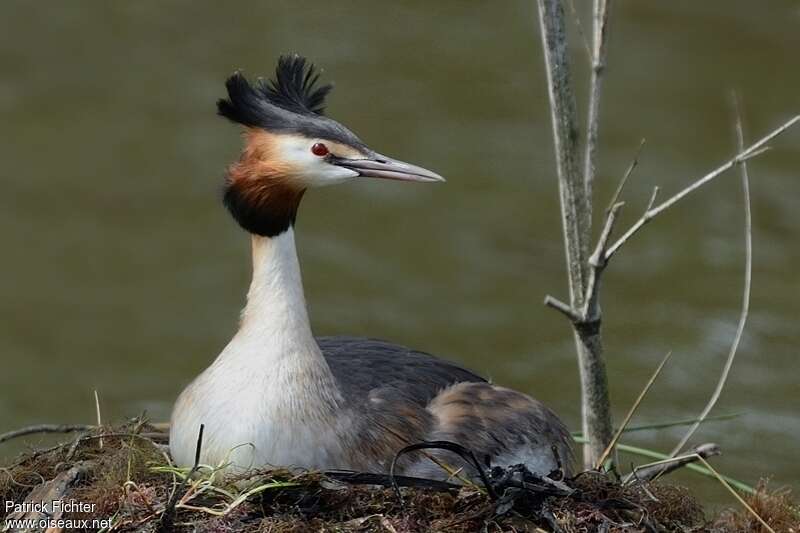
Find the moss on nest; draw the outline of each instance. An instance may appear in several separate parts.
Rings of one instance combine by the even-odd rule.
[[[320,473],[295,473],[284,470],[254,472],[232,484],[222,483],[217,472],[210,468],[200,469],[198,476],[184,482],[187,472],[172,466],[164,446],[165,436],[140,420],[123,426],[93,430],[79,435],[60,446],[27,453],[0,470],[0,495],[4,501],[23,502],[36,487],[65,473],[72,476],[65,499],[95,504],[92,511],[63,517],[68,518],[112,518],[114,531],[282,532],[324,531],[328,532],[387,531],[391,532],[552,531],[571,532],[712,531],[720,533],[766,531],[745,509],[728,510],[710,519],[687,489],[663,482],[623,485],[601,472],[586,472],[565,480],[558,490],[542,489],[530,490],[520,483],[500,486],[499,499],[494,501],[478,486],[442,491],[409,487],[402,488],[403,502],[391,488],[348,483]],[[769,491],[765,484],[747,501],[776,531],[800,533],[800,513],[788,490]],[[3,506],[0,510],[4,519],[8,513]]]

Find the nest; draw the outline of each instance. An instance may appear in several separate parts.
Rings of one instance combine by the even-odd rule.
[[[238,532],[451,532],[656,532],[754,532],[766,531],[746,510],[726,511],[710,518],[686,488],[661,482],[623,484],[607,474],[591,471],[566,479],[556,473],[542,479],[520,466],[490,470],[484,483],[459,485],[372,474],[337,472],[255,471],[233,480],[222,479],[218,468],[199,468],[192,472],[173,466],[165,447],[166,436],[141,420],[119,427],[85,431],[64,444],[27,453],[0,470],[0,495],[5,502],[30,503],[55,500],[81,503],[65,510],[45,509],[52,519],[64,520],[76,530]],[[748,502],[775,531],[800,532],[800,514],[787,489],[771,492],[763,484]],[[42,518],[44,513],[31,509],[1,507],[2,519]]]

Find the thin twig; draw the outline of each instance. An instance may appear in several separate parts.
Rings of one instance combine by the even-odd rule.
[[[601,312],[599,303],[600,287],[601,278],[607,264],[605,253],[616,222],[619,210],[624,206],[624,202],[618,202],[607,212],[605,222],[595,249],[588,261],[590,267],[588,280],[583,300],[584,304],[580,312],[583,324],[599,324],[601,317]]]
[[[654,205],[658,195],[659,191],[659,187],[655,186],[651,195],[650,199],[647,204],[646,211],[649,211],[653,206]]]
[[[590,266],[596,268],[605,266],[605,252],[616,221],[619,210],[624,206],[624,202],[616,202],[607,212],[606,219],[597,244],[595,250],[589,259]],[[584,299],[588,301],[588,297]]]
[[[95,428],[97,426],[81,424],[41,424],[37,425],[33,425],[8,432],[0,434],[0,444],[15,438],[33,434],[50,433],[69,433],[79,431],[87,431]]]
[[[74,438],[72,443],[71,443],[69,448],[65,457],[65,462],[70,462],[74,456],[81,443],[83,442],[83,438],[88,435],[84,432],[80,432],[78,436]]]
[[[562,313],[573,323],[579,323],[583,321],[583,317],[569,305],[562,301],[554,297],[547,295],[544,300],[544,304]]]
[[[628,424],[637,410],[639,406],[660,374],[665,365],[672,355],[670,350],[662,360],[644,387],[626,415],[622,423],[615,434],[613,438],[595,465],[595,469],[600,469],[613,450],[622,435],[625,431]]]
[[[603,77],[606,65],[609,9],[611,0],[593,0],[593,14],[592,65],[590,83],[590,90],[587,125],[583,180],[587,198],[592,198],[593,184],[596,172],[596,165],[599,128],[600,104],[603,82]],[[592,202],[588,201],[588,206],[590,210],[588,214],[590,221],[592,216],[591,212]]]
[[[636,481],[650,481],[698,461],[698,457],[708,458],[708,457],[720,455],[721,451],[720,447],[714,443],[705,443],[696,447],[690,452],[684,455],[669,458],[638,466],[628,475],[624,479],[622,484],[626,484]]]
[[[745,248],[745,264],[744,283],[740,315],[735,336],[729,351],[726,361],[714,392],[697,420],[690,428],[671,452],[671,456],[677,455],[686,444],[706,417],[716,404],[725,386],[741,340],[749,312],[752,274],[752,223],[751,204],[749,186],[749,176],[746,162],[742,161],[741,166],[741,173],[744,201],[745,222],[744,226]],[[737,104],[736,113],[736,130],[738,149],[743,151],[744,141],[742,121]]]
[[[176,508],[181,494],[191,478],[198,470],[200,466],[200,460],[203,441],[204,424],[200,424],[196,446],[194,465],[181,482],[173,491],[169,499],[157,526],[157,532],[162,533],[172,531]]]
[[[606,259],[610,259],[624,244],[646,224],[655,217],[671,207],[688,195],[719,176],[735,166],[743,164],[744,162],[765,152],[767,148],[766,144],[786,131],[800,121],[800,115],[797,115],[780,126],[746,149],[741,151],[725,163],[694,182],[657,206],[646,210],[643,214],[606,252]]]
[[[618,443],[617,448],[618,451],[627,453],[643,457],[651,458],[659,461],[661,460],[670,459],[668,455],[657,452],[653,450],[630,445],[622,443]],[[751,494],[756,494],[756,489],[740,481],[727,476],[723,476],[729,484],[733,486],[738,490],[744,493]],[[714,477],[711,471],[699,465],[693,464],[687,464],[686,468],[691,471],[708,477]],[[582,437],[573,437],[576,442],[582,443],[586,440]]]
[[[629,178],[638,165],[640,154],[646,142],[646,138],[642,138],[633,158],[622,178],[619,183],[606,210],[606,217],[613,206],[617,204],[627,182]]]

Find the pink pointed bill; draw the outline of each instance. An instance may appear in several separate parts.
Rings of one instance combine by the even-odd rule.
[[[336,162],[337,165],[356,171],[360,176],[365,177],[388,179],[416,182],[445,182],[446,180],[438,174],[424,168],[387,157],[380,154],[375,154],[373,158],[367,159],[341,159]]]

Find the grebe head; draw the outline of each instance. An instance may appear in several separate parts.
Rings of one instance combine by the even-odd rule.
[[[340,123],[323,115],[326,96],[333,89],[331,85],[316,85],[320,74],[299,55],[280,56],[273,81],[260,79],[252,84],[238,71],[226,81],[228,98],[219,100],[217,104],[219,114],[244,126],[245,147],[239,160],[230,166],[226,176],[224,202],[233,216],[243,228],[255,234],[269,236],[280,234],[293,224],[302,194],[310,188],[346,182],[360,177],[381,178],[415,182],[441,182],[445,179],[429,170],[384,156],[372,150],[351,131]]]

